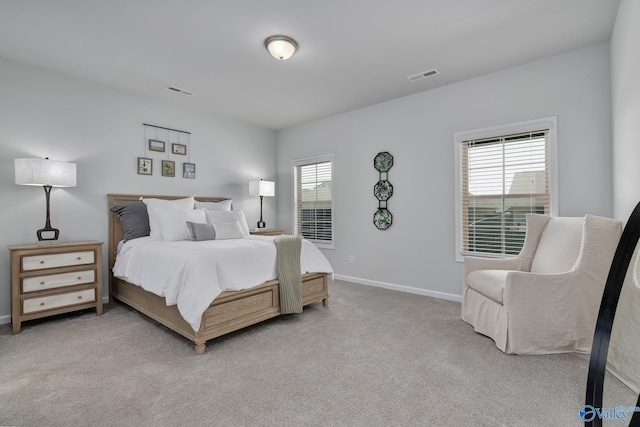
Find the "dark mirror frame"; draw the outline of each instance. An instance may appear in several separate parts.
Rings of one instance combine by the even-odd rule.
[[[630,216],[622,234],[616,250],[605,286],[597,320],[590,359],[587,383],[585,404],[595,408],[602,408],[604,379],[606,371],[607,359],[611,333],[617,306],[621,291],[630,262],[640,237],[640,202]],[[586,427],[602,427],[602,419],[596,416],[593,420],[584,422]],[[629,426],[640,426],[640,413],[627,414],[631,419]],[[640,406],[640,395],[636,404],[636,406]]]

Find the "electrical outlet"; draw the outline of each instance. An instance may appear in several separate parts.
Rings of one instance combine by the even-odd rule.
[[[351,264],[355,263],[355,259],[354,255],[350,255],[349,258],[349,264]]]

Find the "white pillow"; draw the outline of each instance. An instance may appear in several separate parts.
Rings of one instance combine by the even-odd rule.
[[[155,211],[156,208],[171,209],[176,209],[185,210],[194,208],[194,196],[188,198],[173,200],[168,200],[149,198],[146,199],[142,198],[141,199],[146,205],[149,218],[150,232],[149,237],[155,240],[162,240],[163,238]]]
[[[250,235],[248,226],[246,222],[245,216],[242,210],[226,211],[211,211],[205,210],[206,217],[207,223],[214,224],[233,222],[233,221],[238,220],[243,233],[244,237],[248,237]]]
[[[235,239],[239,239],[245,237],[239,221],[236,220],[232,222],[227,222],[212,224],[215,230],[215,240]]]
[[[159,224],[162,236],[162,240],[169,241],[186,240],[190,240],[190,234],[187,226],[187,222],[198,223],[206,223],[206,217],[203,210],[186,210],[170,209],[156,208],[155,211]]]
[[[203,209],[215,211],[232,211],[232,199],[227,199],[217,202],[205,202],[195,201],[195,209]]]

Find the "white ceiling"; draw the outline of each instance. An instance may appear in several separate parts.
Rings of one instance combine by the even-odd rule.
[[[203,109],[275,130],[427,90],[563,52],[609,40],[620,0],[207,0],[0,0],[0,55],[159,99]],[[298,41],[299,51],[288,61],[275,61],[263,47],[264,38],[276,34],[289,35]],[[411,84],[405,77],[435,68],[441,73]],[[169,84],[197,94],[190,97],[165,90]]]

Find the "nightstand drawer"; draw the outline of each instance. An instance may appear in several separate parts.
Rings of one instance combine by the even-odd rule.
[[[44,254],[33,256],[24,256],[22,259],[22,270],[27,271],[44,269],[68,266],[71,266],[95,263],[94,251],[82,251],[78,252],[72,252],[56,254]]]
[[[91,302],[95,301],[95,289],[88,289],[81,291],[73,292],[30,299],[25,299],[23,302],[23,313],[25,314],[62,307]]]
[[[81,271],[50,275],[24,278],[22,282],[22,290],[24,293],[73,285],[92,283],[96,281],[95,270],[87,270],[85,271]]]

